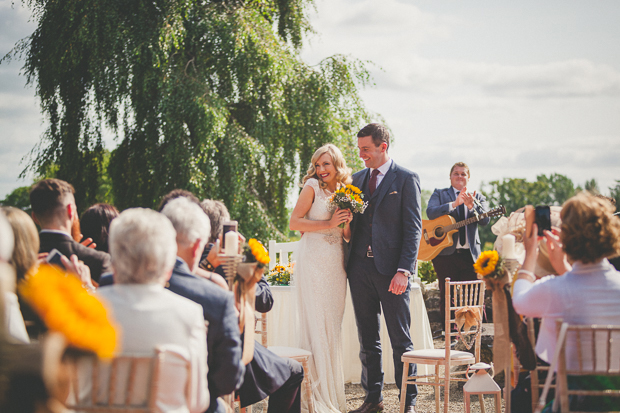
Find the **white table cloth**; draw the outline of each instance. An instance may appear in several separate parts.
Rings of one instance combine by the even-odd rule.
[[[274,299],[274,308],[268,313],[268,346],[283,346],[298,347],[298,330],[299,326],[297,308],[294,299],[294,287],[284,286],[271,286]],[[359,345],[355,320],[350,294],[348,289],[342,328],[343,362],[343,367],[345,383],[359,383],[361,378],[361,363],[359,357]],[[410,329],[414,349],[433,349],[433,341],[429,322],[420,287],[413,282],[410,297],[411,325]],[[383,314],[381,314],[381,331],[380,336],[382,345],[384,377],[385,383],[395,383],[392,350]],[[433,371],[431,366],[418,365],[418,374],[429,374]]]

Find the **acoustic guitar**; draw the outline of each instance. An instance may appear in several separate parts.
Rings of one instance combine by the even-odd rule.
[[[453,245],[453,241],[452,234],[456,232],[460,228],[469,224],[477,222],[487,217],[494,217],[506,214],[505,206],[500,206],[482,214],[474,215],[462,221],[458,222],[450,215],[445,215],[433,220],[422,220],[422,237],[418,254],[418,259],[424,261],[428,261],[434,258],[444,249]]]

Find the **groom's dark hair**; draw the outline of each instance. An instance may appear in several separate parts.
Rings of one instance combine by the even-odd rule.
[[[389,149],[390,141],[390,137],[388,129],[384,125],[377,123],[372,123],[367,125],[360,130],[357,135],[358,138],[366,137],[367,136],[371,136],[374,144],[377,146],[381,145],[384,141],[387,145],[388,150]]]

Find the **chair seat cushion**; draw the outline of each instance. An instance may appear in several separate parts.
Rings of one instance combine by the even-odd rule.
[[[311,352],[303,349],[290,347],[275,346],[271,346],[267,348],[270,351],[281,357],[289,358],[302,357],[309,357],[313,354]]]
[[[445,349],[425,349],[423,350],[415,350],[404,353],[403,357],[425,358],[438,360],[441,359],[445,359]],[[452,350],[450,353],[450,360],[456,360],[475,359],[473,355],[468,352]]]

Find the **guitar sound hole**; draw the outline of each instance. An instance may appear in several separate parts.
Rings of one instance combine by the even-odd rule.
[[[444,229],[440,227],[438,228],[436,228],[434,232],[436,237],[440,238],[443,237],[444,233]]]

